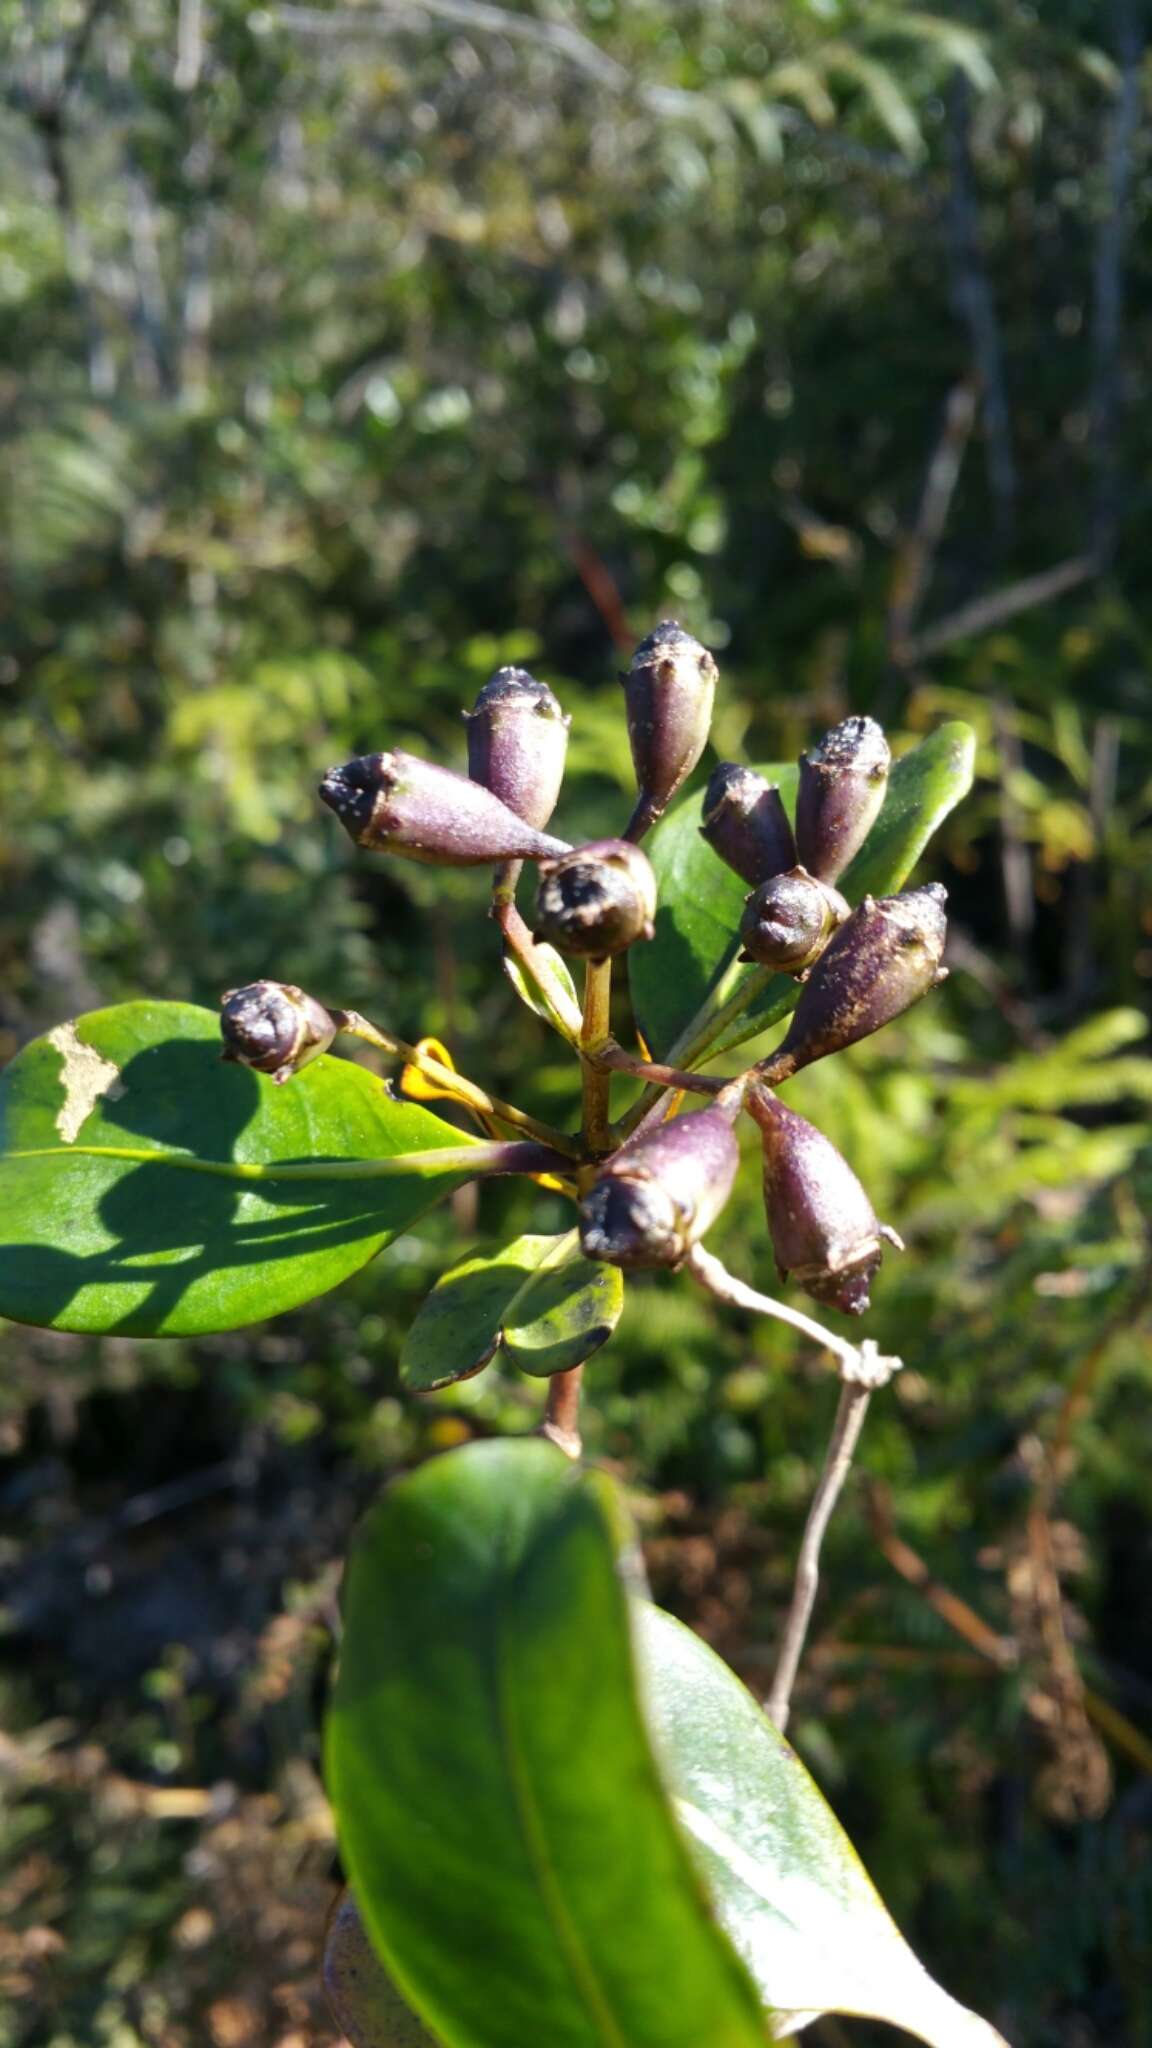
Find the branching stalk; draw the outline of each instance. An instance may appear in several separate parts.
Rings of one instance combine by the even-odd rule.
[[[850,1383],[842,1386],[828,1449],[807,1519],[798,1557],[791,1601],[770,1694],[766,1706],[769,1717],[782,1734],[786,1731],[792,1693],[818,1589],[820,1552],[827,1527],[849,1471],[871,1397],[869,1387]]]
[[[845,1383],[859,1385],[870,1391],[884,1385],[901,1367],[901,1359],[880,1354],[874,1342],[866,1340],[859,1346],[826,1328],[804,1313],[759,1292],[729,1273],[720,1260],[699,1245],[693,1248],[687,1263],[688,1269],[710,1292],[727,1305],[782,1321],[836,1355],[840,1362],[840,1374]]]
[[[661,1089],[672,1089],[705,1094],[719,1094],[728,1084],[723,1077],[697,1075],[662,1063],[648,1061],[632,1055],[611,1040],[602,1050],[593,1056],[593,1064],[605,1071],[625,1074],[646,1080]]]
[[[754,1290],[728,1273],[719,1260],[698,1245],[689,1257],[689,1269],[720,1301],[788,1323],[837,1355],[843,1382],[830,1442],[802,1538],[793,1591],[767,1711],[782,1734],[787,1726],[791,1696],[818,1589],[820,1552],[829,1521],[849,1471],[873,1390],[887,1383],[900,1366],[900,1359],[882,1356],[870,1339],[857,1347],[803,1314]]]
[[[573,1140],[557,1129],[493,1096],[453,1068],[446,1066],[424,1050],[378,1028],[355,1011],[332,1011],[341,1030],[418,1069],[443,1087],[445,1091],[483,1116],[523,1131],[554,1150],[576,1159],[580,1150]]]

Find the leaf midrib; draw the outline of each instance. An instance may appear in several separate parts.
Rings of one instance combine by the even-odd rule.
[[[627,2038],[618,2027],[577,1926],[569,1912],[555,1866],[550,1855],[548,1837],[523,1754],[511,1661],[505,1653],[508,1619],[504,1601],[498,1598],[495,1604],[494,1688],[497,1724],[521,1835],[557,1945],[566,1963],[577,1993],[605,2048],[628,2048]]]

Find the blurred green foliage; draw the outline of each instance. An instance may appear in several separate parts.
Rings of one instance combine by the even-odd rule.
[[[981,781],[933,856],[955,909],[953,977],[939,999],[793,1091],[846,1151],[910,1250],[885,1266],[869,1331],[908,1366],[870,1417],[858,1475],[836,1521],[794,1729],[892,1906],[939,1976],[1025,2048],[1102,2048],[1152,2039],[1152,1528],[1147,1507],[1150,852],[1147,537],[1152,185],[1141,6],[965,4],[592,0],[486,27],[468,11],[244,5],[244,0],[0,0],[0,609],[0,1050],[77,1010],[139,993],[206,1000],[261,973],[292,979],[410,1036],[434,1031],[466,1070],[545,1114],[572,1107],[571,1063],[496,974],[482,881],[356,858],[311,793],[330,760],[396,743],[463,765],[460,710],[498,661],[536,664],[574,714],[571,771],[557,823],[572,838],[620,828],[630,772],[613,671],[631,637],[671,610],[719,654],[718,751],[781,759],[849,708],[874,711],[899,745],[953,715],[978,729]],[[474,1238],[563,1227],[560,1204],[499,1186],[436,1215],[336,1295],[265,1329],[195,1345],[0,1336],[0,1573],[14,1676],[6,1698],[2,2048],[329,2042],[309,1985],[329,1854],[314,1781],[317,1685],[331,1618],[330,1568],[382,1474],[466,1433],[532,1426],[539,1390],[499,1372],[417,1402],[397,1391],[399,1338],[438,1272]],[[808,1350],[665,1279],[641,1283],[591,1374],[589,1442],[635,1484],[657,1589],[762,1687],[835,1394]],[[732,1268],[771,1285],[752,1161],[716,1245]],[[999,1662],[933,1598],[941,1586],[1012,1650]]]

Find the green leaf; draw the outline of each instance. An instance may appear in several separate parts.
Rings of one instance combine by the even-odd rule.
[[[571,1044],[576,1045],[579,1040],[582,1017],[581,1005],[571,973],[563,956],[546,942],[535,942],[532,947],[529,966],[513,953],[506,951],[503,958],[504,970],[521,1001],[537,1015],[550,1024]]]
[[[552,1241],[554,1248],[534,1276],[525,1282],[505,1312],[502,1343],[510,1359],[526,1374],[543,1378],[570,1369],[591,1357],[612,1335],[624,1306],[624,1279],[619,1268],[586,1260],[580,1251],[577,1231]]]
[[[442,2048],[399,1993],[373,1949],[350,1889],[346,1889],[338,1900],[327,1926],[323,1963],[323,1988],[332,2013],[352,2048]]]
[[[611,1336],[623,1307],[623,1278],[617,1268],[592,1264],[581,1256],[575,1231],[559,1236],[526,1235],[490,1254],[474,1254],[442,1276],[425,1300],[401,1345],[400,1376],[411,1389],[425,1392],[472,1376],[489,1363],[502,1342],[519,1368],[536,1376],[549,1376],[584,1361]]]
[[[380,1081],[360,1067],[324,1055],[283,1087],[243,1066],[221,1063],[218,1013],[184,1004],[137,1002],[90,1013],[27,1045],[0,1077],[0,1315],[61,1330],[179,1336],[235,1328],[290,1309],[336,1285],[467,1177],[455,1156],[451,1171],[428,1164],[388,1178],[358,1173],[354,1163],[471,1144],[463,1134],[421,1108],[396,1101]]]
[[[364,1525],[350,1564],[341,1665],[327,1728],[327,1770],[345,1862],[374,1945],[403,1994],[452,2048],[715,2048],[763,2048],[764,2021],[752,1982],[712,1919],[691,1855],[666,1803],[635,1694],[628,1600],[619,1574],[624,1532],[610,1481],[578,1469],[542,1440],[477,1444],[434,1460],[392,1486]]]
[[[655,1057],[684,1056],[683,1036],[714,988],[737,1005],[740,990],[755,991],[737,1017],[709,1046],[710,1053],[732,1049],[789,1014],[799,995],[798,983],[783,974],[764,979],[762,970],[734,966],[735,937],[747,889],[699,835],[700,801],[698,794],[676,807],[655,831],[648,848],[660,888],[655,940],[632,950],[628,960],[633,999],[643,1036]],[[883,808],[866,843],[839,885],[853,904],[865,894],[889,894],[902,887],[938,826],[971,786],[976,739],[970,727],[957,721],[943,726],[894,763]],[[791,765],[768,764],[758,771],[778,784],[790,812],[794,805],[798,769]]]
[[[731,1670],[699,1639],[670,1616],[641,1601],[636,1604],[636,1638],[652,1729],[666,1785],[715,1901],[720,1920],[760,1986],[779,2038],[822,2010],[885,2019],[935,2048],[1005,2048],[995,2029],[953,2000],[929,1977],[894,1925],[845,1834],[799,1760]]]

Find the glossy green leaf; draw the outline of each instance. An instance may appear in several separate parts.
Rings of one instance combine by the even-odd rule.
[[[623,1277],[617,1269],[583,1260],[575,1231],[560,1236],[526,1235],[489,1254],[474,1254],[442,1276],[426,1298],[402,1343],[400,1377],[413,1390],[426,1391],[473,1376],[491,1360],[502,1342],[518,1367],[538,1377],[566,1370],[591,1356],[610,1336],[623,1308]]]
[[[802,1764],[731,1670],[698,1638],[668,1615],[641,1601],[635,1610],[638,1651],[654,1738],[665,1779],[726,1931],[756,1978],[778,2035],[790,2033],[821,2009],[889,2021],[934,2048],[1005,2048],[995,2029],[949,1997],[926,1973],[888,1915],[854,1850]]]
[[[503,963],[505,972],[523,1003],[574,1045],[578,1043],[582,1016],[581,1005],[571,973],[564,958],[556,949],[544,942],[533,944],[528,964],[511,952],[505,952]]]
[[[658,877],[659,901],[654,942],[632,950],[629,959],[632,992],[641,1031],[654,1056],[684,1055],[683,1035],[715,987],[726,999],[744,988],[757,991],[733,1022],[712,1041],[709,1050],[717,1052],[738,1046],[789,1014],[800,992],[794,979],[734,965],[735,935],[747,890],[745,884],[723,864],[699,834],[700,800],[698,794],[675,808],[655,831],[647,847]],[[971,786],[975,740],[970,726],[957,722],[946,724],[893,764],[885,804],[868,839],[839,885],[852,904],[867,893],[888,894],[903,886],[936,829]],[[796,766],[768,764],[758,771],[778,783],[790,812],[795,804]]]
[[[578,1234],[574,1231],[553,1241],[553,1249],[533,1276],[526,1281],[506,1310],[501,1341],[510,1359],[525,1373],[542,1378],[567,1370],[589,1359],[612,1335],[624,1306],[624,1277],[619,1268],[586,1260],[580,1251]]]
[[[467,1177],[455,1157],[451,1171],[431,1164],[383,1178],[359,1171],[357,1163],[470,1144],[463,1134],[417,1106],[396,1101],[378,1079],[351,1063],[322,1056],[283,1087],[243,1066],[221,1063],[218,1013],[189,1005],[139,1002],[89,1013],[26,1046],[0,1077],[0,1315],[63,1330],[169,1335],[232,1329],[281,1312],[332,1288]]]
[[[398,1991],[373,1948],[350,1889],[345,1889],[333,1910],[326,1933],[323,1963],[323,1987],[331,2012],[352,2048],[442,2048]]]
[[[614,1489],[538,1439],[484,1443],[446,1454],[392,1485],[364,1525],[349,1568],[341,1665],[327,1728],[327,1777],[348,1872],[375,1947],[403,1993],[453,2048],[762,2048],[765,2025],[753,1983],[713,1920],[685,1838],[671,1817],[635,1694],[629,1609],[619,1563],[630,1533],[621,1528]]]

